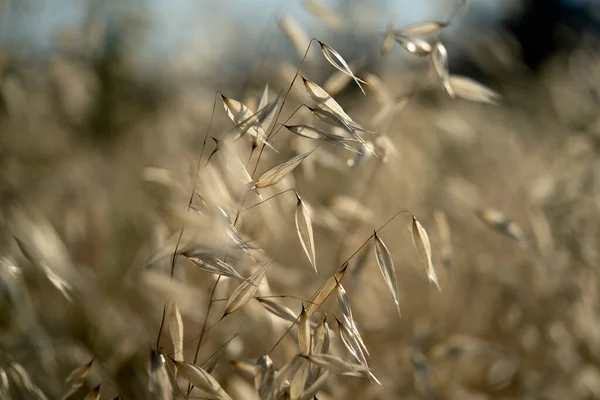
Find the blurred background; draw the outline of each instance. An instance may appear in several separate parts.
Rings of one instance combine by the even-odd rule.
[[[263,192],[263,199],[294,186],[312,208],[319,273],[315,276],[298,241],[293,220],[295,198],[282,196],[240,219],[239,233],[277,260],[268,273],[268,292],[307,298],[380,226],[399,210],[409,210],[420,218],[430,237],[442,292],[430,285],[412,244],[409,219],[399,218],[380,234],[394,256],[403,318],[398,317],[369,245],[354,260],[344,281],[356,319],[371,354],[369,363],[384,386],[346,377],[334,377],[318,398],[493,399],[600,399],[600,311],[598,307],[600,223],[600,120],[599,3],[592,0],[472,0],[459,8],[459,1],[317,0],[327,14],[299,0],[0,0],[0,372],[9,370],[8,398],[43,398],[32,386],[57,399],[72,368],[98,360],[77,398],[103,382],[103,398],[171,398],[145,392],[152,378],[146,371],[148,347],[154,348],[164,302],[176,296],[183,313],[186,343],[199,335],[214,277],[178,259],[177,286],[169,279],[169,262],[156,267],[162,278],[146,277],[146,261],[158,252],[172,253],[179,229],[186,223],[194,244],[209,242],[224,231],[220,223],[192,222],[183,211],[195,182],[199,194],[198,209],[213,203],[227,216],[234,215],[242,200],[254,205],[259,198],[242,198],[244,186],[227,175],[232,168],[226,161],[195,180],[197,158],[216,149],[213,140],[202,154],[216,90],[255,109],[266,84],[272,98],[287,88],[302,57],[301,44],[314,36],[337,50],[369,85],[366,97],[351,83],[335,83],[335,70],[314,47],[302,66],[302,74],[326,88],[356,121],[388,139],[373,144],[387,157],[359,159],[341,149],[320,149],[279,185]],[[397,43],[384,55],[380,48],[387,29],[452,18],[440,38],[448,50],[449,73],[471,77],[502,97],[496,106],[449,97],[436,77],[430,58],[416,56]],[[255,360],[270,349],[286,326],[266,318],[258,305],[224,321],[204,339],[199,359],[206,359],[236,332],[240,334],[228,349],[226,360]],[[285,133],[273,140],[279,153],[265,151],[258,172],[312,148],[312,144]],[[224,361],[213,374],[234,399],[253,398],[251,380]],[[218,96],[211,133],[215,138],[232,127]],[[302,103],[313,104],[301,84],[293,86],[281,119]],[[287,340],[272,357],[279,367],[298,350],[294,340]],[[254,267],[238,248],[231,261],[247,277]],[[47,264],[73,289],[70,299],[48,275]],[[251,141],[240,141],[240,159],[252,167]],[[215,298],[226,298],[236,285],[224,278]],[[167,332],[159,350],[172,352]],[[186,348],[186,361],[193,358],[195,341]],[[297,30],[282,29],[282,20],[292,21]],[[301,302],[285,301],[296,312]],[[296,123],[313,123],[304,114]]]

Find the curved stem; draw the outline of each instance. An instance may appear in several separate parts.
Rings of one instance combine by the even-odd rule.
[[[274,129],[280,116],[286,101],[300,72],[302,66],[307,56],[313,42],[318,40],[315,38],[311,38],[311,39],[304,54],[293,78],[285,94],[281,105],[274,119],[275,123],[271,129],[265,140],[267,141],[272,138]],[[261,156],[262,156],[265,147],[264,143],[260,152],[254,169],[252,175],[252,179],[255,176]]]
[[[410,211],[406,210],[401,210],[396,213],[386,222],[372,233],[354,253],[343,263],[341,269],[345,265],[362,250],[374,236],[374,235],[382,230],[401,214],[406,213],[415,216]],[[299,316],[290,326],[273,346],[267,354],[271,354],[275,349],[287,335],[298,321]]]

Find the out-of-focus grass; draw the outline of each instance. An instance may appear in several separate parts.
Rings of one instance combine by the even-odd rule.
[[[291,192],[242,214],[236,228],[265,254],[252,253],[257,261],[275,257],[260,295],[287,295],[306,299],[380,226],[400,209],[415,213],[429,233],[442,292],[431,287],[411,242],[409,216],[400,216],[379,234],[391,251],[396,268],[402,314],[399,320],[370,246],[362,266],[353,258],[344,282],[356,320],[370,353],[369,362],[382,386],[357,378],[332,376],[318,398],[508,398],[583,399],[599,397],[600,319],[597,307],[600,186],[597,154],[597,104],[598,60],[582,48],[571,55],[556,55],[538,77],[526,74],[510,56],[493,85],[504,97],[497,107],[448,98],[437,84],[421,90],[387,123],[373,127],[372,118],[381,107],[369,90],[366,97],[350,86],[336,97],[348,113],[366,128],[385,133],[399,152],[384,159],[368,158],[351,169],[346,164],[349,153],[324,145],[279,186],[262,192],[264,199],[292,186],[311,206],[319,272],[316,277],[298,242],[293,217],[296,200]],[[186,362],[193,359],[196,342],[189,342],[201,332],[214,279],[179,256],[174,281],[169,279],[170,255],[180,229],[185,225],[184,242],[216,248],[246,277],[256,264],[229,241],[214,206],[234,215],[245,192],[220,153],[204,168],[214,144],[209,139],[198,181],[193,178],[213,106],[213,93],[199,86],[140,79],[126,51],[109,52],[105,57],[87,57],[84,50],[57,54],[41,65],[31,67],[6,54],[2,59],[0,146],[0,249],[3,260],[0,278],[0,371],[6,371],[9,396],[32,397],[15,365],[22,365],[31,381],[51,398],[58,397],[69,371],[94,359],[93,369],[78,397],[102,382],[103,397],[160,398],[147,367],[150,349],[155,347],[164,301],[175,298],[184,317]],[[270,350],[287,326],[252,301],[204,335],[199,358],[202,362],[235,333],[239,332],[213,374],[232,398],[248,398],[253,381],[226,361],[256,359]],[[394,95],[405,94],[434,75],[427,61],[410,59],[385,62],[377,72]],[[258,97],[267,81],[275,94],[290,83],[277,78],[278,63],[264,59],[242,94],[243,81],[220,89],[225,95],[247,102]],[[283,131],[272,141],[281,154],[265,151],[258,168],[259,172],[311,147]],[[528,241],[519,243],[485,225],[476,213],[481,208],[497,209],[522,228]],[[70,285],[71,301],[67,300],[17,244],[15,237],[25,242]],[[440,251],[442,244],[433,216],[435,209],[446,213],[451,230],[452,264],[444,269]],[[207,327],[217,322],[237,281],[221,278],[214,296],[215,301]],[[271,354],[278,368],[298,351],[292,334]],[[334,70],[315,56],[304,72],[320,84]],[[358,222],[334,206],[336,195],[359,201]],[[216,137],[232,126],[218,102],[211,134]],[[309,99],[299,84],[292,91],[282,117]],[[198,192],[192,203],[206,218],[185,210],[193,186]],[[167,326],[158,350],[168,355],[172,350]],[[150,267],[142,267],[154,253],[166,248],[168,254]],[[291,297],[280,300],[298,313],[301,301]],[[250,142],[240,141],[241,157],[247,157]],[[244,201],[246,207],[261,201],[251,194]],[[331,300],[324,307],[339,315]],[[334,350],[350,360],[340,345]],[[159,273],[147,277],[148,268]]]

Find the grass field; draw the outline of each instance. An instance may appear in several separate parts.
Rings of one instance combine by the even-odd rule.
[[[164,72],[140,73],[135,58],[135,34],[112,47],[103,26],[91,26],[86,35],[63,41],[46,61],[32,66],[10,52],[0,55],[0,398],[173,399],[179,398],[250,399],[589,399],[600,398],[600,328],[598,271],[600,234],[600,164],[597,156],[600,127],[597,115],[600,62],[583,46],[569,54],[556,54],[537,76],[521,67],[510,40],[481,33],[467,49],[489,79],[478,82],[454,75],[447,67],[444,27],[424,21],[412,27],[394,26],[388,33],[391,51],[381,56],[382,34],[361,59],[350,59],[326,35],[315,39],[289,14],[273,32],[288,45],[284,57],[257,50],[257,62],[214,94],[210,80],[221,82],[218,70],[198,70],[197,76]],[[307,4],[316,21],[339,38],[345,22],[315,1]],[[460,11],[452,22],[460,30]]]

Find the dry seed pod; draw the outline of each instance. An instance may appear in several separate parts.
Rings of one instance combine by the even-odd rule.
[[[302,354],[309,354],[311,347],[311,338],[310,329],[309,318],[303,305],[298,324],[298,339],[299,349]]]
[[[412,234],[413,244],[418,253],[421,260],[425,265],[427,275],[430,282],[435,284],[438,289],[441,290],[433,264],[432,259],[431,245],[427,233],[418,220],[413,215],[412,220]]]
[[[297,200],[297,204],[295,214],[295,221],[297,233],[304,251],[315,271],[317,273],[314,238],[310,213],[309,209],[299,195],[296,192]]]
[[[322,303],[326,300],[336,287],[337,283],[341,281],[346,272],[348,265],[347,261],[343,266],[320,287],[314,295],[310,298],[309,303],[306,308],[306,312],[309,318],[313,314]]]
[[[301,395],[304,391],[305,385],[309,375],[310,369],[311,364],[304,359],[298,359],[298,366],[292,378],[289,392],[291,400],[295,400],[299,399]]]
[[[501,97],[498,93],[479,83],[467,77],[456,75],[450,75],[448,78],[448,85],[447,89],[448,93],[451,97],[460,97],[471,101],[490,104],[497,104]]]
[[[178,308],[175,302],[172,302],[169,308],[169,324],[170,334],[173,344],[174,353],[173,354],[173,358],[177,361],[184,361],[183,352],[183,348],[184,330],[182,318]]]
[[[260,302],[263,307],[272,314],[290,322],[296,323],[297,317],[292,310],[287,307],[276,302],[273,299],[269,298],[256,297],[256,300]]]
[[[368,363],[360,345],[353,332],[345,325],[336,318],[338,325],[338,330],[344,346],[360,364],[368,367]]]
[[[286,176],[290,173],[306,158],[315,150],[313,149],[312,151],[296,156],[284,162],[273,167],[265,172],[256,179],[253,184],[255,188],[263,188],[277,184],[279,182]]]
[[[228,299],[225,311],[223,317],[236,311],[243,307],[252,297],[257,290],[265,275],[267,270],[272,263],[272,259],[266,263],[255,271],[248,279],[240,284]]]
[[[224,107],[227,113],[231,120],[237,124],[239,124],[247,119],[251,119],[254,114],[249,108],[240,102],[231,98],[225,96],[221,94],[222,99]],[[251,135],[259,138],[263,140],[265,139],[266,135],[264,131],[261,126],[256,126],[252,123],[250,127],[248,127],[247,132]],[[257,118],[253,122],[257,122],[258,118]]]
[[[373,133],[362,128],[355,124],[354,125],[350,125],[345,121],[339,118],[338,116],[331,112],[323,109],[313,108],[307,106],[308,108],[315,117],[320,120],[335,127],[339,128],[347,132],[356,140],[362,143],[366,142],[356,133],[358,132]],[[344,138],[344,140],[352,140],[348,138]]]
[[[329,46],[318,40],[323,54],[329,63],[341,72],[346,74],[352,78],[360,89],[363,94],[366,94],[363,88],[360,83],[366,83],[366,82],[356,77],[350,68],[348,64],[341,56],[338,52]]]
[[[174,361],[178,372],[199,390],[205,393],[210,397],[217,400],[231,400],[230,396],[228,395],[214,377],[200,367],[187,363]]]
[[[315,329],[313,335],[313,353],[324,354],[328,353],[330,344],[330,338],[329,327],[326,321],[324,319]]]
[[[73,370],[68,376],[65,381],[64,386],[63,393],[61,397],[63,400],[68,398],[77,392],[78,389],[83,386],[88,375],[91,370],[94,359],[93,358],[90,362]]]
[[[449,73],[448,66],[448,55],[446,47],[442,43],[441,41],[437,41],[434,48],[433,57],[433,63],[437,73],[444,83],[445,85],[448,80]]]
[[[337,30],[342,27],[342,22],[340,18],[334,13],[328,9],[316,0],[304,0],[303,4],[307,10],[320,19],[332,29]]]
[[[279,20],[279,24],[281,28],[284,32],[290,42],[291,42],[297,53],[301,57],[303,57],[310,42],[309,38],[304,31],[296,21],[287,15]]]
[[[374,233],[375,253],[378,265],[390,292],[391,293],[399,315],[401,315],[398,297],[397,282],[395,270],[390,252],[389,251],[384,243],[378,236],[376,232]]]
[[[306,89],[311,98],[316,102],[318,107],[332,113],[347,125],[354,129],[359,126],[347,115],[343,109],[325,90],[315,83],[305,78],[301,75]]]
[[[348,140],[352,140],[341,136],[324,132],[317,128],[306,125],[284,125],[289,131],[299,136],[315,140],[322,140],[328,143],[341,147],[345,149],[354,152],[358,151],[344,142]]]
[[[336,297],[338,306],[343,315],[344,315],[349,322],[353,320],[351,308],[350,308],[348,296],[346,291],[342,285],[338,282],[336,282]]]
[[[511,221],[502,213],[500,211],[488,208],[477,210],[477,214],[484,223],[523,245],[526,245],[526,239],[523,231],[515,222]]]

